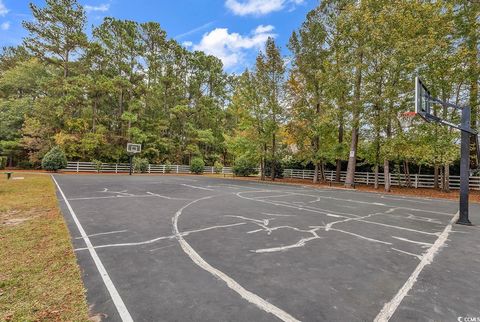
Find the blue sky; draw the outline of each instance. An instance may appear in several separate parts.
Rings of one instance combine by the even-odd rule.
[[[155,21],[160,23],[163,29],[167,31],[169,37],[174,38],[191,50],[201,50],[221,58],[227,70],[231,72],[239,72],[253,64],[255,56],[268,36],[274,36],[285,54],[289,54],[286,45],[292,32],[300,26],[307,12],[312,9],[318,4],[318,0],[155,0],[78,0],[87,9],[88,23],[88,31],[92,25],[99,25],[105,16],[112,16],[119,19],[128,19],[141,22],[150,21]],[[32,19],[28,4],[32,2],[40,6],[45,4],[45,0],[0,0],[0,46],[18,45],[26,34],[21,25],[21,21]]]

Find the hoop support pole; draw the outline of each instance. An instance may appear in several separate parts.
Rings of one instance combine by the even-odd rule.
[[[462,129],[461,134],[461,149],[460,172],[460,193],[459,218],[456,224],[467,225],[472,225],[469,219],[469,175],[470,153],[470,135],[472,134]],[[462,115],[461,124],[462,128],[470,128],[470,118],[471,110],[469,106],[467,106],[462,109]]]

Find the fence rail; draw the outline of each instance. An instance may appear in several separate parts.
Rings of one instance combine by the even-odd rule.
[[[433,188],[434,184],[434,176],[423,174],[411,174],[409,177],[404,174],[397,174],[393,173],[389,176],[391,186],[400,186],[416,188]],[[175,165],[149,164],[146,173],[169,173],[186,174],[191,173],[189,165]],[[289,178],[306,179],[313,180],[314,174],[314,170],[289,169],[285,169],[283,173],[284,177]],[[121,163],[116,164],[110,163],[103,163],[98,172],[105,173],[129,173],[129,164]],[[97,172],[95,164],[91,162],[68,162],[67,171],[78,172]],[[368,172],[355,172],[355,183],[370,185],[374,185],[375,179],[374,173]],[[469,182],[471,190],[480,190],[480,176],[471,176]],[[460,186],[460,177],[452,175],[449,178],[449,188],[458,190]],[[335,171],[328,171],[325,171],[325,179],[332,182],[335,181]],[[223,167],[220,174],[233,174],[232,167]],[[215,173],[215,168],[207,165],[204,169],[204,173]],[[378,177],[379,184],[383,185],[385,182],[384,174],[379,172]],[[346,171],[340,172],[340,181],[344,183],[346,175]],[[442,187],[443,183],[442,177],[439,175],[439,186]]]
[[[391,186],[399,186],[417,188],[434,188],[434,176],[425,174],[410,174],[410,175],[391,173],[389,177]],[[314,174],[314,170],[307,170],[285,169],[283,174],[286,178],[309,179],[313,180]],[[356,172],[354,181],[357,183],[369,185],[374,185],[375,181],[375,177],[374,173],[368,172]],[[460,186],[460,176],[449,175],[449,189],[459,190]],[[470,189],[475,190],[480,190],[480,177],[476,176],[471,176],[469,182]],[[334,182],[336,178],[335,171],[325,171],[325,180]],[[382,186],[385,182],[384,173],[378,173],[378,181]],[[345,182],[346,171],[341,171],[340,176],[340,182]],[[442,176],[439,176],[439,187],[443,187],[443,180]]]
[[[98,170],[95,164],[91,162],[68,162],[67,165],[66,171],[77,172],[77,173],[84,172],[116,173],[128,173],[130,169],[130,165],[126,163],[120,163],[116,164],[112,163],[102,163]],[[191,173],[190,166],[186,165],[179,165],[149,164],[146,173],[169,173],[186,174]],[[223,174],[233,174],[231,167],[223,167],[220,173]],[[215,173],[215,168],[211,166],[205,166],[204,173]]]

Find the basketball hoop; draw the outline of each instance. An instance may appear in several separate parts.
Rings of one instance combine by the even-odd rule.
[[[403,122],[406,128],[410,128],[412,126],[413,122],[413,121],[415,117],[418,113],[414,111],[408,111],[403,113],[402,112],[401,116],[403,120]]]
[[[412,118],[416,116],[417,114],[417,112],[413,111],[410,111],[402,113],[403,117],[408,118]]]
[[[432,96],[425,84],[421,81],[419,77],[415,77],[415,112],[421,116],[425,121],[430,122],[438,123],[461,131],[460,154],[460,198],[459,217],[456,223],[463,225],[472,225],[469,219],[469,203],[470,147],[471,136],[475,136],[477,151],[477,159],[480,159],[480,155],[478,131],[470,126],[471,111],[471,107],[467,106],[459,106],[439,99]],[[444,109],[451,108],[461,112],[461,123],[459,124],[452,120],[444,119],[432,113],[432,104],[440,104]],[[406,114],[411,115],[408,111]]]

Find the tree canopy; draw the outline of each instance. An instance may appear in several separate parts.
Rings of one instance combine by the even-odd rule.
[[[413,110],[414,76],[421,75],[436,97],[459,104],[469,104],[472,109],[472,126],[478,126],[480,63],[480,3],[474,0],[431,1],[324,0],[305,17],[305,21],[292,34],[288,44],[289,54],[284,56],[273,38],[268,39],[252,67],[239,75],[226,73],[220,59],[201,52],[188,50],[167,35],[158,22],[142,23],[108,17],[87,36],[85,9],[75,0],[46,0],[45,6],[30,5],[34,19],[23,24],[28,33],[22,45],[3,48],[0,55],[0,154],[8,156],[10,166],[39,166],[44,155],[54,146],[59,146],[70,160],[117,162],[127,160],[126,142],[142,143],[142,157],[151,162],[189,163],[199,156],[209,165],[216,163],[232,166],[237,158],[260,167],[262,179],[269,173],[274,180],[275,166],[285,161],[315,168],[315,181],[324,180],[325,167],[336,168],[338,181],[342,170],[347,170],[347,185],[353,182],[353,173],[360,167],[389,172],[391,165],[406,172],[414,166],[434,168],[436,175],[458,161],[458,133],[447,128],[403,117],[404,112]],[[433,113],[451,120],[459,120],[454,113],[435,108]]]

